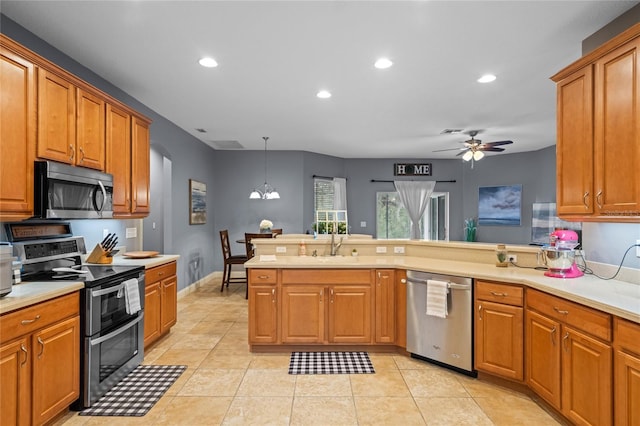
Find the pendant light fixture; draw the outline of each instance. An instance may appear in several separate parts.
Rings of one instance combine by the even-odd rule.
[[[276,199],[280,199],[280,196],[276,189],[267,183],[267,142],[270,137],[263,137],[264,143],[265,144],[264,153],[265,180],[263,185],[262,190],[258,189],[254,189],[250,194],[250,199],[261,199],[265,200]]]

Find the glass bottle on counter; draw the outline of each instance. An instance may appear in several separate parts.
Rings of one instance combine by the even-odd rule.
[[[508,252],[506,248],[506,245],[502,244],[498,244],[496,250],[496,266],[499,267],[507,267],[508,265]]]

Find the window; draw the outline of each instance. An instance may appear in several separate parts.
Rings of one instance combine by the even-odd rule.
[[[314,178],[314,212],[320,210],[334,210],[334,184],[333,180],[327,179]]]
[[[399,193],[395,192],[377,192],[376,203],[376,237],[379,239],[408,239],[410,236],[410,219],[405,209],[400,200]],[[431,195],[429,204],[425,210],[421,224],[422,235],[425,240],[448,240],[448,206],[449,194],[433,192]]]
[[[346,234],[349,230],[348,225],[346,205],[341,207],[337,204],[346,204],[346,199],[340,203],[338,194],[342,190],[342,195],[346,196],[346,189],[344,185],[344,178],[342,183],[338,182],[338,178],[334,179],[328,178],[314,178],[314,219],[313,230],[320,234],[331,233],[335,224],[337,227],[337,233]]]

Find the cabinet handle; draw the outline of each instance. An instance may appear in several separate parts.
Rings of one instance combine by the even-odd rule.
[[[42,356],[44,351],[44,346],[45,346],[43,341],[40,336],[39,338],[38,336],[37,340],[40,345],[41,345],[41,349],[39,354],[38,355],[39,360]]]
[[[505,293],[503,293],[491,291],[490,292],[493,296],[500,297],[505,297],[509,294]]]
[[[28,353],[27,348],[23,345],[25,344],[21,344],[20,350],[24,353],[25,357],[23,362],[21,363],[21,367],[23,367],[26,365],[28,358]]]
[[[482,305],[479,305],[478,307],[479,317],[480,322],[482,319]]]
[[[275,297],[275,289],[272,289],[272,303],[275,303],[276,302]]]
[[[164,275],[164,272],[158,272],[158,276],[161,277]]]
[[[587,200],[589,193],[590,192],[586,191],[583,196],[583,203],[586,209],[590,208],[589,207]]]
[[[269,277],[269,275],[261,275],[257,277],[260,279],[268,279]]]
[[[567,351],[568,353],[568,348],[567,343],[569,336],[569,332],[566,332],[566,333],[563,338],[563,347],[566,353]]]
[[[69,145],[70,151],[70,160],[73,160],[75,156],[75,149],[73,145],[71,144]]]
[[[81,155],[80,159],[80,163],[83,163],[85,156],[85,155],[84,151],[82,147],[80,147],[79,150]]]
[[[320,302],[322,302],[323,294],[323,289],[321,289],[319,294],[320,296]]]
[[[330,303],[332,303],[335,301],[333,300],[334,294],[334,290],[332,287],[330,290]]]
[[[568,315],[569,313],[569,311],[567,310],[561,310],[557,307],[554,306],[553,309],[558,313],[564,315]]]
[[[33,323],[38,320],[40,319],[40,315],[35,315],[37,316],[33,319],[29,320],[23,320],[21,321],[21,325],[27,325]]]
[[[555,340],[556,327],[554,326],[551,331],[550,334],[551,338],[551,342],[554,347],[556,345]]]
[[[404,278],[400,280],[401,283],[406,284],[407,280]]]
[[[602,209],[602,190],[599,190],[596,196],[596,202],[599,209]]]

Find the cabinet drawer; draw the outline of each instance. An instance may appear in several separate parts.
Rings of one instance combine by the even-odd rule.
[[[528,288],[527,293],[527,307],[534,309],[548,316],[606,341],[610,342],[612,339],[612,320],[611,315],[589,308],[579,304],[534,290]]]
[[[4,315],[0,317],[0,335],[3,343],[7,341],[32,332],[72,316],[79,315],[79,292],[75,292],[70,294],[18,310]]]
[[[523,288],[511,285],[504,284],[484,281],[476,280],[476,299],[517,306],[523,306]]]
[[[152,268],[145,271],[145,283],[150,284],[167,278],[171,276],[176,274],[176,263],[174,260],[173,262],[163,265]]]
[[[622,348],[633,352],[640,355],[640,324],[614,317],[614,343],[617,348]]]
[[[277,269],[250,269],[249,272],[250,285],[271,284],[277,284]]]
[[[341,270],[331,269],[286,269],[282,271],[282,284],[289,284],[371,284],[372,280],[372,271],[368,269],[347,269]]]

